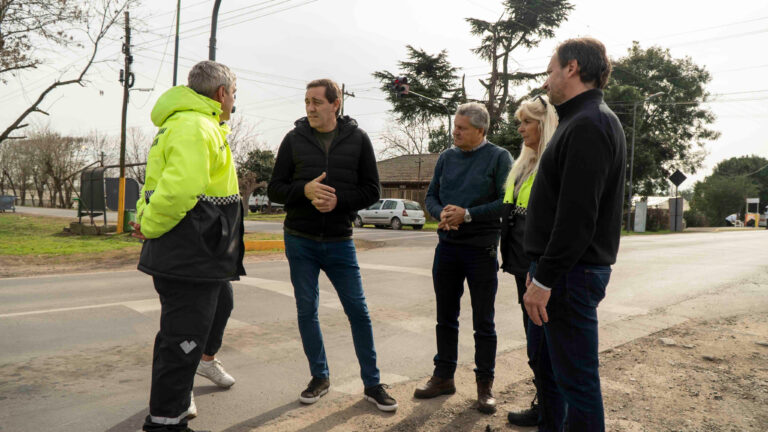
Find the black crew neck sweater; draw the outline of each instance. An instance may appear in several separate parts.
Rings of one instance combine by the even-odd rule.
[[[603,101],[603,91],[591,88],[556,107],[559,118],[559,125],[541,157],[539,168],[532,190],[528,208],[524,246],[528,257],[538,262],[536,274],[531,276],[547,287],[554,287],[575,264],[596,265],[611,265],[616,262],[621,228],[626,160],[626,147],[625,136],[619,119]]]

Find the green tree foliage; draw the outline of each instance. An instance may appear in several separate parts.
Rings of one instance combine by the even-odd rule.
[[[758,189],[754,182],[745,176],[733,177],[718,175],[711,175],[703,181],[696,183],[691,206],[694,211],[705,215],[710,226],[725,226],[725,217],[734,213],[743,213],[745,206],[745,198],[754,197]]]
[[[393,112],[400,121],[407,122],[411,121],[430,122],[435,119],[442,119],[454,112],[459,104],[466,100],[464,89],[459,81],[456,68],[452,66],[448,60],[446,49],[434,55],[408,45],[407,50],[407,60],[398,62],[399,70],[396,74],[385,70],[373,72],[373,76],[381,82],[381,89],[387,95],[387,99],[393,106]],[[399,97],[392,91],[391,85],[398,76],[406,76],[411,90],[432,99],[442,102],[448,110],[442,105],[412,95]]]
[[[542,40],[554,37],[555,31],[566,19],[573,7],[567,0],[503,0],[504,12],[498,21],[493,22],[472,18],[467,18],[472,34],[480,37],[482,43],[473,51],[479,56],[490,63],[491,68],[488,78],[480,81],[488,94],[485,103],[490,115],[491,123],[489,132],[493,134],[501,126],[510,101],[510,86],[516,86],[541,77],[543,73],[528,73],[510,70],[509,64],[513,51],[519,48],[528,50],[539,45]]]
[[[450,133],[446,129],[442,124],[438,129],[434,129],[429,132],[429,138],[428,151],[431,153],[440,153],[445,150],[449,148],[453,145],[453,139]]]
[[[691,58],[673,58],[668,50],[658,47],[642,48],[636,41],[626,56],[612,61],[614,70],[605,92],[605,100],[616,113],[621,121],[627,136],[628,152],[628,174],[633,118],[633,106],[649,95],[659,92],[665,92],[662,96],[637,105],[636,130],[633,181],[634,189],[638,194],[647,196],[660,193],[668,189],[667,179],[676,168],[688,173],[694,173],[701,167],[705,153],[703,149],[706,142],[717,139],[720,134],[708,127],[715,120],[712,112],[702,106],[709,96],[705,86],[712,78],[704,67],[696,65]]]
[[[757,186],[757,193],[749,198],[754,198],[759,197],[762,209],[768,204],[768,159],[756,155],[748,156],[734,157],[720,162],[714,169],[712,175],[728,177],[744,176]]]
[[[256,183],[265,183],[269,181],[274,167],[276,155],[270,150],[255,149],[248,153],[246,160],[238,168],[238,177],[245,177],[251,174]],[[256,187],[256,191],[263,194],[265,190],[265,184]]]

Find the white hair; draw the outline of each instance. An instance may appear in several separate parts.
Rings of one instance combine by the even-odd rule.
[[[219,87],[224,86],[228,93],[236,80],[235,74],[225,65],[214,61],[207,60],[200,62],[193,66],[188,75],[188,87],[200,94],[210,98],[214,97]]]
[[[486,107],[482,104],[475,102],[471,102],[460,105],[457,109],[456,115],[467,116],[471,125],[476,128],[483,129],[485,135],[487,134],[490,124],[490,117]]]

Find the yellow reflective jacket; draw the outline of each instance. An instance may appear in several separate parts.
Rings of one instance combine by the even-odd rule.
[[[228,125],[220,124],[221,104],[184,86],[176,86],[162,94],[151,112],[152,122],[159,128],[148,154],[145,182],[137,207],[137,221],[143,234],[149,239],[144,245],[138,268],[147,273],[166,277],[201,280],[232,280],[242,273],[242,209],[236,171],[226,138],[230,131]]]

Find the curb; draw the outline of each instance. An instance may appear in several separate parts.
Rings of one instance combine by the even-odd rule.
[[[255,241],[244,241],[245,251],[256,251],[283,250],[285,249],[284,240],[257,240]]]

